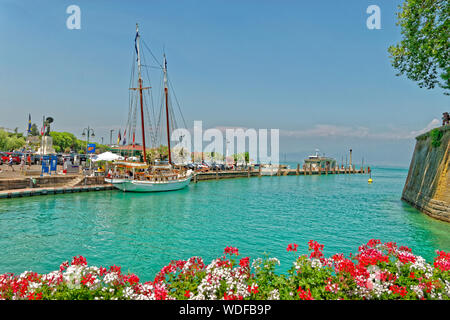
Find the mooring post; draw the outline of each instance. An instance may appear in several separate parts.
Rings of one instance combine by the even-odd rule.
[[[298,177],[299,173],[299,170],[300,164],[298,163],[297,165],[296,174]]]
[[[259,170],[259,177],[261,177],[261,164],[260,164],[259,168],[258,172]]]

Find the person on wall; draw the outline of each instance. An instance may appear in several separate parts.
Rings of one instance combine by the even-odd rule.
[[[443,123],[442,125],[444,126],[449,124],[450,122],[450,116],[449,112],[444,112],[443,115],[442,120],[443,118]]]

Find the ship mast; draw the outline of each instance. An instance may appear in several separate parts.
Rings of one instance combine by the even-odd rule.
[[[142,130],[143,152],[143,158],[145,164],[146,162],[146,152],[145,135],[144,122],[143,101],[143,95],[142,90],[147,88],[143,88],[142,84],[141,71],[140,47],[140,37],[138,29],[138,24],[136,24],[136,37],[135,41],[137,54],[138,72],[138,82],[139,88],[138,88],[140,96],[140,101],[141,123]]]
[[[163,69],[164,73],[164,87],[165,97],[166,117],[167,132],[168,148],[168,156],[169,164],[172,164],[171,154],[170,137],[169,118],[168,99],[167,70],[167,62],[165,54],[164,55],[164,65]]]

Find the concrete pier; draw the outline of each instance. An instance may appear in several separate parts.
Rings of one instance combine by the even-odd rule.
[[[79,186],[71,187],[59,187],[37,188],[16,189],[12,190],[0,191],[0,199],[12,198],[23,197],[44,195],[59,194],[78,192],[100,191],[107,190],[111,190],[115,188],[110,184],[104,184],[102,185]]]

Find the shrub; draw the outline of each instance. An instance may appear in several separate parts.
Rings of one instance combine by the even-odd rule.
[[[450,296],[450,253],[438,250],[433,264],[428,264],[422,257],[414,255],[411,249],[391,242],[383,243],[379,240],[373,239],[358,248],[358,253],[346,257],[339,253],[325,259],[322,251],[324,246],[312,240],[308,242],[309,255],[304,254],[297,256],[297,244],[288,244],[287,251],[293,252],[295,260],[286,274],[278,274],[274,271],[280,263],[278,259],[266,256],[255,260],[250,264],[250,257],[239,257],[238,248],[226,247],[222,256],[213,260],[209,265],[205,265],[201,257],[193,257],[187,260],[172,261],[158,272],[153,281],[142,283],[135,274],[123,274],[120,267],[114,265],[108,268],[88,266],[85,258],[81,256],[73,257],[71,264],[67,261],[60,265],[59,270],[42,275],[27,270],[18,276],[9,273],[0,275],[0,299],[42,299],[75,300],[103,299],[114,300],[121,299],[146,300],[150,299],[163,300],[207,299],[222,300],[244,299],[249,300],[347,300],[376,299],[380,300],[441,299],[448,300]]]
[[[439,128],[435,128],[429,132],[429,135],[431,139],[431,145],[434,147],[439,147],[441,144],[441,139],[443,135],[443,133]]]

